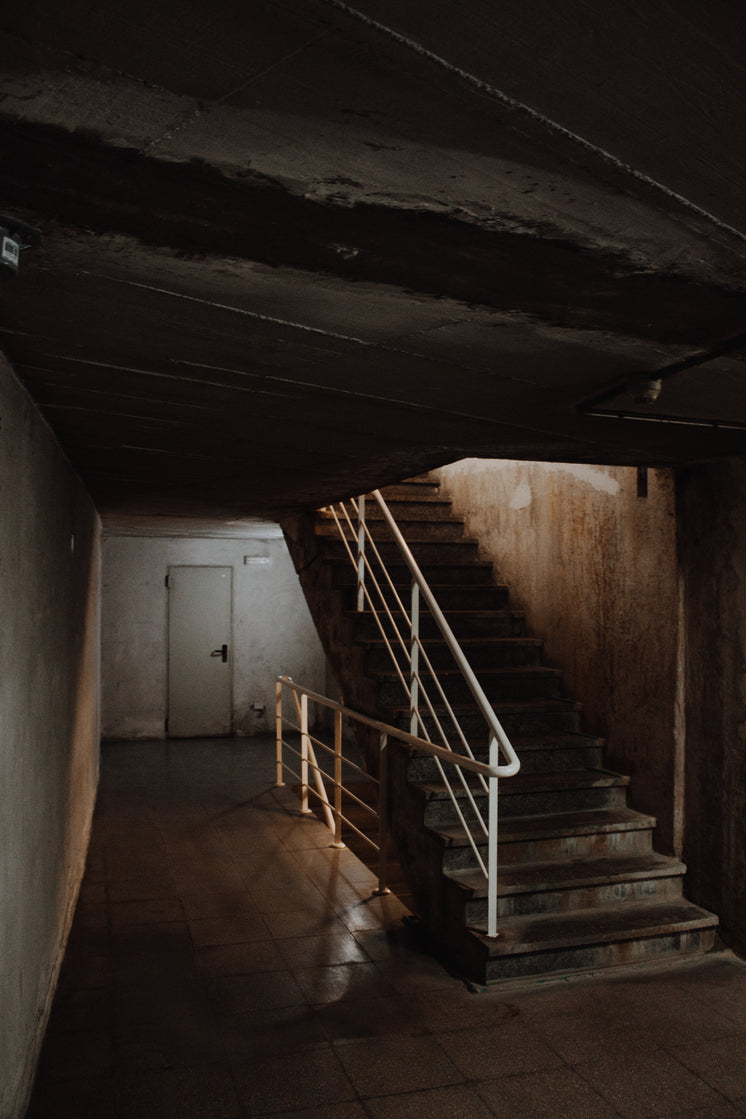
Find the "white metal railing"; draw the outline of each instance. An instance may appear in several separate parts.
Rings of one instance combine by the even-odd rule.
[[[422,751],[436,758],[441,766],[445,763],[487,779],[489,792],[489,819],[495,823],[489,834],[496,838],[488,844],[487,865],[479,858],[488,881],[488,935],[497,936],[497,845],[496,841],[498,784],[497,743],[494,747],[495,758],[487,764],[355,711],[296,683],[290,677],[282,676],[276,680],[276,785],[283,787],[286,769],[300,784],[302,813],[309,815],[308,796],[315,796],[321,805],[333,838],[332,847],[345,848],[341,833],[345,824],[378,853],[378,894],[388,894],[385,853],[388,818],[387,805],[387,776],[388,746],[393,739],[409,750]],[[379,735],[379,771],[377,780],[343,753],[343,718],[374,729]],[[378,812],[344,785],[342,777],[343,764],[373,782],[378,788]],[[377,822],[377,841],[373,840],[344,815],[341,805],[345,796],[371,815]],[[334,719],[331,746],[311,730],[309,702],[333,711]],[[286,715],[283,705],[283,689],[292,693],[296,723]],[[316,747],[333,759],[333,772],[324,769],[317,761]],[[288,728],[300,735],[300,749],[296,748],[284,737]],[[285,761],[285,750],[298,759],[300,770],[295,770]],[[314,789],[309,781],[309,770],[313,771]],[[325,781],[329,783],[333,795],[330,799]]]
[[[453,744],[466,757],[476,762],[469,735],[465,732],[421,637],[422,606],[427,609],[483,719],[487,737],[490,775],[477,770],[477,783],[488,800],[487,820],[463,771],[472,767],[455,764],[456,782],[462,788],[459,796],[437,752],[433,752],[436,766],[480,868],[488,883],[488,935],[496,935],[497,856],[497,805],[497,785],[492,796],[492,781],[517,774],[521,764],[509,739],[379,490],[368,496],[376,502],[394,545],[409,574],[409,604],[405,605],[399,592],[370,528],[365,496],[326,507],[356,573],[356,611],[370,611],[409,706],[409,734],[434,746],[438,744],[454,756]],[[489,857],[485,865],[478,837],[486,838]]]

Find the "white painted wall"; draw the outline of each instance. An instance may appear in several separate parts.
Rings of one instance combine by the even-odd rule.
[[[0,649],[0,1051],[0,1118],[17,1119],[24,1111],[83,872],[98,775],[99,713],[99,522],[89,498],[24,389],[0,355],[0,610],[2,618]]]
[[[167,707],[167,594],[165,576],[170,565],[224,565],[233,567],[234,618],[233,623],[233,721],[235,734],[248,735],[274,730],[274,680],[282,672],[315,690],[325,691],[325,658],[279,526],[259,524],[242,529],[238,538],[201,538],[106,535],[103,544],[103,608],[102,639],[103,737],[111,739],[164,738]],[[261,561],[246,564],[245,557]],[[265,708],[260,715],[251,706]]]

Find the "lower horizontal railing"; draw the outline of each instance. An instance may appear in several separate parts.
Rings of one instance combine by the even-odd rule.
[[[476,773],[486,779],[488,790],[487,822],[479,812],[474,825],[469,825],[449,783],[450,795],[488,886],[488,935],[497,936],[497,904],[498,742],[493,740],[488,765],[358,712],[295,683],[290,677],[282,676],[276,680],[276,784],[283,787],[285,771],[290,773],[300,785],[302,813],[310,813],[309,796],[315,797],[322,807],[327,824],[333,836],[332,846],[343,847],[343,825],[353,830],[378,855],[378,894],[388,893],[385,852],[388,827],[387,782],[388,747],[392,740],[406,748],[429,754],[461,771]],[[377,780],[344,753],[343,719],[372,728],[379,736],[379,770]],[[378,787],[378,812],[364,801],[342,780],[343,767],[365,777]],[[374,820],[377,839],[373,840],[342,813],[343,801],[353,802],[369,813]],[[311,734],[309,703],[333,712],[332,744],[325,742],[316,726]],[[294,720],[283,706],[284,692],[292,696]],[[299,747],[292,745],[285,737],[289,729],[300,735]],[[318,756],[329,759],[332,771],[319,764]],[[286,760],[286,753],[295,758],[296,770]],[[486,845],[486,862],[482,855]]]

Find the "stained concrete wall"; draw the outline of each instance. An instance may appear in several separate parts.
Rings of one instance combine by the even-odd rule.
[[[512,605],[525,610],[529,632],[544,639],[545,664],[563,669],[566,694],[583,703],[583,727],[607,740],[607,765],[632,776],[631,803],[658,818],[656,844],[661,851],[680,850],[682,840],[683,750],[680,607],[676,563],[674,479],[669,471],[648,471],[648,498],[638,498],[637,470],[628,468],[468,459],[436,471],[457,512],[465,518],[468,534],[478,539],[483,557],[493,560],[497,579],[510,585]]]
[[[687,636],[686,717],[687,745],[685,859],[688,866],[687,891],[691,899],[719,914],[723,939],[740,954],[746,954],[746,710],[746,460],[735,460],[683,470],[678,474],[679,550],[685,586],[684,609]]]
[[[222,539],[173,537],[105,536],[103,547],[103,610],[102,637],[103,737],[112,739],[164,738],[167,712],[167,593],[165,578],[169,565],[221,565],[233,568],[233,727],[236,734],[247,735],[274,730],[274,680],[282,672],[315,690],[325,692],[326,660],[279,527],[268,525],[249,536]],[[267,562],[244,563],[246,557]],[[264,707],[260,715],[252,707]]]
[[[0,608],[2,612],[2,641],[0,645],[0,1046],[0,1117],[14,1119],[23,1113],[83,871],[98,775],[99,711],[99,523],[92,504],[40,416],[4,360],[0,359]]]

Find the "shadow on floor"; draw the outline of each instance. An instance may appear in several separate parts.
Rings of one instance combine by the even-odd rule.
[[[372,897],[375,877],[351,850],[331,851],[328,830],[314,817],[300,817],[292,789],[274,789],[274,750],[270,738],[122,743],[103,747],[101,785],[86,873],[38,1071],[29,1119],[231,1119],[275,1115],[301,1119],[579,1119],[746,1116],[746,966],[729,954],[717,954],[657,971],[474,993],[423,950],[400,897]]]

